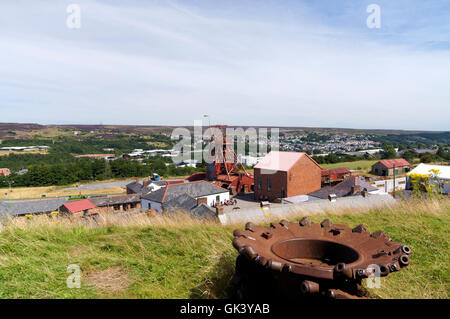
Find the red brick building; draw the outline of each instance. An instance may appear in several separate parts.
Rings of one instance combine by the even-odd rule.
[[[321,166],[305,153],[301,152],[279,152],[272,151],[265,156],[254,168],[255,186],[255,199],[260,200],[275,200],[275,199],[307,194],[321,189]]]
[[[371,173],[375,175],[384,176],[391,176],[395,174],[404,174],[410,171],[410,168],[411,164],[403,158],[398,158],[400,159],[390,159],[382,160],[372,165]]]
[[[11,174],[10,169],[6,168],[0,168],[0,176],[7,176]]]
[[[336,168],[328,169],[323,169],[321,174],[322,176],[322,184],[325,185],[330,185],[339,181],[341,181],[348,177],[353,176],[355,176],[354,175],[350,169],[346,167],[340,167]]]

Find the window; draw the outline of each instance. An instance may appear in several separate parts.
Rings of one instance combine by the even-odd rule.
[[[258,189],[262,189],[262,177],[260,176],[258,176]]]
[[[114,205],[113,208],[114,206],[114,210],[119,210],[120,209],[120,205]]]
[[[267,180],[267,190],[270,191],[271,191],[271,180],[269,177]]]
[[[216,203],[220,204],[220,195],[217,195],[216,198]]]
[[[394,171],[394,174],[398,174],[398,170],[397,167]]]

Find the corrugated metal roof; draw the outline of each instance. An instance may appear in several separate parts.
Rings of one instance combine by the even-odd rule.
[[[334,174],[347,174],[351,173],[350,169],[346,167],[337,167],[339,168],[326,169],[322,170],[322,176],[328,176]]]
[[[67,202],[68,203],[64,204],[64,208],[65,206],[69,212],[74,213],[90,209],[96,208],[96,206],[88,199],[82,199],[84,200],[73,201]]]
[[[67,198],[57,198],[53,199],[44,199],[13,201],[7,203],[5,202],[0,202],[0,213],[1,213],[13,216],[18,216],[30,214],[37,214],[48,213],[53,211],[57,211],[61,206],[67,202]]]
[[[381,160],[380,163],[386,167],[389,168],[393,168],[395,163],[396,168],[397,167],[410,166],[410,163],[404,159],[402,158],[398,159],[393,159]]]
[[[118,195],[101,197],[97,197],[89,198],[89,199],[95,206],[100,207],[116,205],[121,204],[135,203],[140,202],[140,194],[130,194],[128,195]]]

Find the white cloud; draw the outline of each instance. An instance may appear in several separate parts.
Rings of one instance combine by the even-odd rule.
[[[55,5],[49,3],[42,8],[34,2],[24,9],[0,4],[0,20],[5,21],[4,35],[0,40],[1,75],[0,80],[0,107],[6,110],[0,121],[55,123],[166,124],[190,124],[207,112],[215,122],[246,125],[321,126],[371,128],[448,129],[450,93],[448,89],[450,58],[449,50],[419,50],[408,45],[382,42],[349,26],[338,28],[327,25],[320,19],[315,19],[310,9],[299,6],[297,15],[306,19],[294,20],[288,8],[276,8],[277,13],[286,13],[286,24],[279,23],[284,17],[251,16],[235,11],[219,12],[201,7],[193,8],[179,3],[145,4],[135,2],[130,5],[113,6],[98,2],[79,1],[82,11],[82,29],[70,30],[65,27],[65,5],[62,1]]]

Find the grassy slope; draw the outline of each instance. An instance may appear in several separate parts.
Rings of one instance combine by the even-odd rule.
[[[358,161],[350,162],[345,162],[329,164],[321,164],[322,168],[328,169],[340,167],[346,167],[350,169],[361,170],[368,169],[372,168],[370,167],[378,161],[376,160],[362,160]]]
[[[21,221],[4,227],[0,233],[0,298],[85,298],[108,297],[141,298],[178,298],[225,297],[228,281],[233,271],[236,253],[231,244],[233,226],[225,227],[213,224],[200,224],[194,221],[172,221],[142,218],[138,220],[129,220],[118,225],[111,220],[110,226],[88,228],[62,222],[50,223],[46,221]],[[399,272],[382,279],[382,289],[374,289],[369,292],[373,297],[394,298],[450,298],[450,291],[448,230],[449,232],[450,201],[441,202],[411,202],[382,210],[378,209],[365,213],[358,212],[328,215],[333,222],[354,225],[363,223],[372,231],[383,229],[396,241],[409,245],[413,250],[411,265]],[[79,264],[83,272],[82,289],[68,289],[66,285],[66,267],[70,264]],[[317,222],[324,220],[323,216],[311,216]],[[107,270],[116,270],[115,274],[108,274]]]

